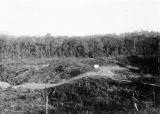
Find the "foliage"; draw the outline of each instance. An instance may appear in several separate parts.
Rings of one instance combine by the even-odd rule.
[[[130,55],[156,55],[158,50],[160,34],[155,32],[148,32],[145,31],[141,32],[136,32],[128,33],[117,35],[99,35],[91,36],[77,37],[79,36],[71,37],[64,36],[64,37],[58,36],[60,37],[54,37],[50,35],[43,36],[39,37],[31,36],[33,37],[20,37],[12,39],[12,37],[10,36],[0,36],[0,54],[2,59],[7,58],[15,58],[19,59],[26,58],[42,58],[57,57],[55,56],[62,57],[91,57],[109,56]]]
[[[10,84],[17,85],[27,82],[33,75],[34,71],[33,69],[22,68],[18,69],[20,68],[11,68],[13,69],[4,67],[4,69],[1,73],[0,78],[1,81],[9,82]]]
[[[123,110],[126,108],[131,108],[132,106],[132,102],[131,97],[132,95],[127,87],[123,88],[119,86],[112,84],[112,80],[108,79],[93,79],[89,78],[87,79],[83,78],[83,79],[77,81],[72,84],[67,84],[59,86],[55,88],[52,88],[48,89],[49,94],[50,104],[54,106],[57,106],[57,108],[61,108],[70,109],[70,108],[75,109],[80,109],[78,110],[84,109],[105,110],[109,111],[114,110],[114,111]],[[60,104],[63,103],[63,105]]]
[[[59,59],[58,61],[56,60],[57,61],[52,61],[49,66],[50,67],[48,67],[42,70],[44,71],[41,72],[46,72],[46,70],[50,78],[50,80],[54,81],[56,78],[57,76],[60,79],[68,79],[79,75],[89,71],[93,69],[92,66],[86,63],[81,62],[81,60],[73,58],[67,58],[63,59]],[[54,72],[54,76],[53,74]]]

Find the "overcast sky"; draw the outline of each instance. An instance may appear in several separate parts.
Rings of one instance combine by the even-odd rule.
[[[97,34],[114,33],[118,33],[129,32],[138,30],[160,31],[160,0],[0,0],[0,33],[7,33],[13,35],[43,35],[47,33],[51,33],[53,35],[70,35],[68,36],[77,35],[86,35]]]

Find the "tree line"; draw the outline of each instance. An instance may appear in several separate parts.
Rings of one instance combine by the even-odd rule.
[[[114,34],[99,35],[87,36],[72,36],[74,37],[61,36],[55,37],[48,34],[44,36],[34,37],[36,36],[26,36],[16,37],[12,38],[12,36],[2,35],[0,35],[0,53],[1,59],[6,58],[10,58],[14,59],[17,58],[19,59],[31,57],[38,58],[62,57],[92,57],[90,58],[97,57],[103,57],[124,55],[128,56],[129,55],[152,56],[156,56],[158,53],[160,34],[160,33],[156,32],[150,32],[144,31],[142,32],[138,32],[126,33],[118,35]]]

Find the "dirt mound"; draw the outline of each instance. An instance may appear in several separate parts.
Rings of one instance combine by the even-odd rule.
[[[36,73],[29,81],[29,82],[44,83],[55,83],[59,82],[63,80],[69,79],[73,77],[75,77],[79,75],[92,70],[93,68],[93,67],[86,63],[82,63],[81,61],[69,58],[65,58],[67,59],[59,59],[58,61],[56,60],[57,61],[52,61],[48,66],[48,67],[43,68],[39,69]]]
[[[99,79],[104,78],[108,79],[106,78],[114,78],[113,76],[117,75],[115,73],[115,71],[122,71],[127,69],[117,66],[103,66],[98,69],[99,70],[94,71],[90,71],[79,75],[74,77],[68,78],[70,79],[60,80],[61,81],[54,84],[40,83],[26,83],[18,86],[16,87],[21,87],[31,89],[43,89],[47,88],[54,87],[62,85],[69,83],[74,83],[74,82],[83,78],[92,78],[97,79],[97,78]]]

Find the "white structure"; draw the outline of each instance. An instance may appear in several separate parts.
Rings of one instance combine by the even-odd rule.
[[[95,64],[94,67],[95,69],[99,69],[99,65],[97,64]]]

